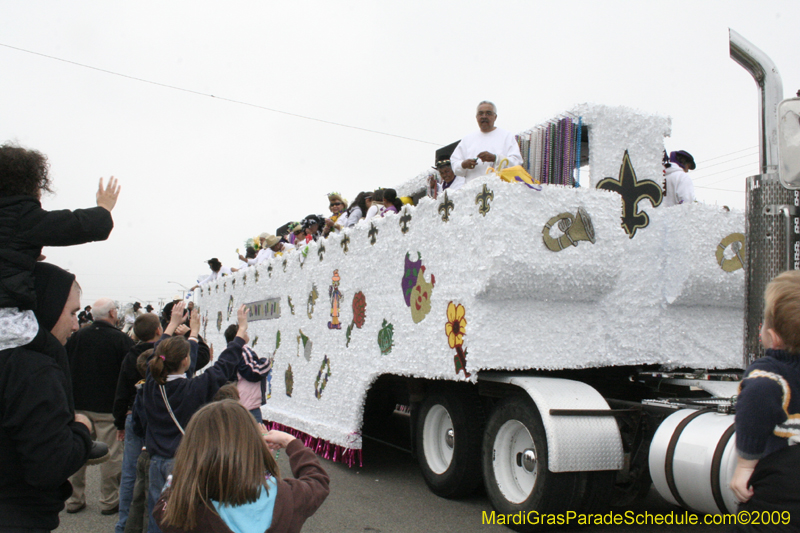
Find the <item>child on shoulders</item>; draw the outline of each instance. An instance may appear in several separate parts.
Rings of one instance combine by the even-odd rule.
[[[105,189],[101,177],[96,197],[97,207],[87,209],[48,211],[42,209],[40,200],[43,192],[51,192],[47,158],[38,151],[25,149],[9,143],[0,146],[0,349],[22,346],[32,341],[38,331],[38,324],[33,314],[36,306],[33,271],[37,261],[44,258],[41,254],[42,246],[69,246],[107,239],[113,227],[113,221],[110,214],[116,203],[120,190],[113,176]]]
[[[764,318],[761,333],[761,341],[766,351],[766,356],[757,360],[749,366],[741,383],[736,408],[736,447],[739,458],[730,486],[740,503],[740,510],[754,511],[788,511],[792,517],[800,517],[800,487],[796,477],[800,469],[800,430],[800,271],[788,271],[780,274],[769,283],[765,292]],[[735,531],[757,531],[756,526],[740,526]]]

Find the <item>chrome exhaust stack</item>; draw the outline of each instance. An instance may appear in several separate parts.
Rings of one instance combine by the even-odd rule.
[[[759,340],[759,333],[763,312],[763,294],[768,282],[780,272],[793,268],[800,263],[800,221],[797,217],[800,204],[800,192],[787,189],[781,181],[779,174],[779,132],[778,109],[783,97],[782,79],[772,60],[763,52],[733,30],[729,30],[730,40],[730,57],[751,74],[759,88],[759,134],[760,174],[747,178],[746,197],[746,222],[744,344],[743,367],[747,367],[752,361],[764,355]]]
[[[754,79],[759,89],[759,135],[760,169],[761,174],[772,174],[778,172],[778,150],[777,109],[778,105],[783,99],[783,91],[782,80],[777,68],[768,56],[734,30],[729,29],[730,57],[748,71]]]

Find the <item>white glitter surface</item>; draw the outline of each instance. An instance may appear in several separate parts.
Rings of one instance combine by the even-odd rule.
[[[360,430],[364,398],[371,383],[383,374],[454,380],[465,379],[463,373],[455,374],[454,354],[444,331],[449,301],[465,307],[467,367],[473,381],[481,370],[569,369],[616,365],[649,364],[702,368],[741,367],[744,270],[727,273],[716,263],[716,246],[727,234],[744,231],[744,214],[699,204],[653,209],[647,201],[639,204],[650,216],[650,225],[629,239],[620,224],[621,198],[615,193],[588,188],[545,186],[541,192],[485,176],[448,195],[454,204],[447,223],[438,210],[444,199],[423,198],[416,207],[406,206],[400,214],[372,220],[378,232],[375,245],[370,244],[370,224],[363,223],[311,246],[302,268],[298,251],[246,270],[204,287],[196,303],[207,317],[206,336],[218,354],[225,347],[222,331],[235,320],[235,310],[228,319],[228,304],[232,294],[235,306],[280,297],[280,318],[250,322],[250,335],[260,356],[275,355],[271,398],[263,410],[266,418],[348,448],[361,448]],[[640,181],[660,165],[663,136],[670,121],[657,117],[637,122],[615,108],[589,107],[582,111],[592,129],[592,179],[618,175],[626,146]],[[549,251],[543,242],[542,229],[550,218],[564,212],[575,214],[580,206],[590,215],[597,243],[583,241],[560,252]],[[415,324],[401,288],[406,252],[414,262],[420,253],[426,281],[435,277],[430,314]],[[334,269],[339,275],[341,329],[328,329],[332,304],[328,296]],[[359,290],[366,296],[366,319],[362,328],[353,327],[348,347],[345,333],[353,318],[352,299]],[[384,320],[393,325],[393,346],[390,353],[382,356],[377,339]],[[315,394],[315,384],[324,356],[330,360],[330,376],[319,398]],[[494,193],[486,216],[479,214],[476,198],[485,185]],[[633,123],[639,135],[604,141],[601,132],[615,136]],[[309,361],[297,341],[300,330],[313,342]],[[313,284],[319,294],[310,319],[306,307]],[[293,371],[292,397],[286,394],[285,373],[289,364]],[[401,216],[410,215],[407,234],[401,232]],[[340,243],[345,235],[350,238],[347,254]],[[219,310],[224,317],[219,331],[215,323]],[[281,346],[275,351],[276,332],[280,331]],[[290,312],[287,298],[291,298],[295,313]],[[553,227],[552,237],[562,233]]]

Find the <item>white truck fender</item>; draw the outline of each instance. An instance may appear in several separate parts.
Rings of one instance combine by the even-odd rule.
[[[554,416],[550,414],[551,409],[607,410],[609,405],[596,389],[584,383],[567,379],[529,376],[507,373],[480,372],[478,380],[509,384],[523,389],[536,404],[546,432],[549,470],[555,472],[618,470],[623,467],[623,446],[618,426],[613,416]]]

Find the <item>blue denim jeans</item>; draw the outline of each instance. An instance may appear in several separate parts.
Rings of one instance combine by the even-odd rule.
[[[171,473],[173,468],[174,458],[168,458],[161,456],[155,455],[151,457],[149,476],[149,486],[147,502],[148,515],[149,519],[148,526],[148,533],[162,533],[156,522],[153,516],[153,509],[161,494],[167,478]]]
[[[121,477],[119,492],[119,514],[118,521],[115,527],[115,533],[124,533],[125,525],[127,520],[132,499],[133,490],[136,478],[136,465],[143,446],[143,439],[135,435],[133,429],[132,414],[128,414],[126,418],[125,427],[125,439],[124,444]]]
[[[250,411],[250,412],[256,420],[259,423],[263,423],[261,409],[262,408],[258,407],[251,410]]]

